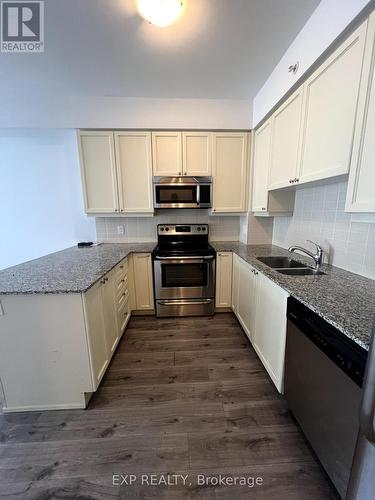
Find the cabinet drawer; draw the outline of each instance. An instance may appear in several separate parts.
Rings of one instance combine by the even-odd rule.
[[[118,322],[118,326],[121,333],[123,333],[124,330],[126,326],[130,315],[129,308],[129,295],[127,294],[122,302],[121,306],[119,307],[117,312]]]
[[[123,275],[119,277],[118,277],[115,282],[115,289],[116,297],[120,296],[124,291],[128,289],[128,277],[127,275]]]
[[[129,296],[129,292],[127,288],[125,288],[117,297],[117,303],[116,301],[117,309],[120,309],[123,305],[124,301],[128,300]]]
[[[116,280],[121,278],[124,274],[126,275],[128,271],[128,258],[126,258],[120,262],[116,267],[115,270]]]

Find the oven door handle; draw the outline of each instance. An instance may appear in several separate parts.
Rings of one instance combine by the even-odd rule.
[[[212,260],[216,257],[212,255],[208,256],[204,256],[202,257],[196,256],[191,256],[175,257],[177,256],[171,257],[160,257],[156,256],[155,259],[159,261],[169,261],[167,262],[173,261],[180,262],[185,260],[192,261],[202,262],[208,260]]]
[[[201,300],[187,300],[189,301],[181,300],[159,300],[157,301],[159,305],[166,306],[170,306],[197,305],[201,305],[208,304],[212,303],[212,299],[205,299]]]

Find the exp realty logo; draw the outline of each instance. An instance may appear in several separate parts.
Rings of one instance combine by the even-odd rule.
[[[10,0],[3,0],[0,2],[1,8],[1,52],[27,53],[34,52],[44,52],[44,0],[37,1],[27,0],[22,1]]]

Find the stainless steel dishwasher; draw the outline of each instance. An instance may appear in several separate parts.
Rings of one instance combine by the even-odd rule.
[[[285,396],[292,412],[337,490],[343,499],[346,495],[359,428],[359,419],[363,381],[367,356],[367,352],[312,311],[293,298],[288,298],[288,319],[285,370]]]

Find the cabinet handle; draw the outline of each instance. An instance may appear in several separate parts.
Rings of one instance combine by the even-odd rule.
[[[290,185],[292,182],[291,178],[289,181]]]
[[[118,209],[115,209],[115,212],[118,212]]]
[[[182,174],[182,172],[179,172],[179,176],[183,175]]]
[[[264,207],[262,207],[262,210],[265,211],[267,209]]]
[[[123,208],[122,210],[121,208],[120,212],[124,212]]]

